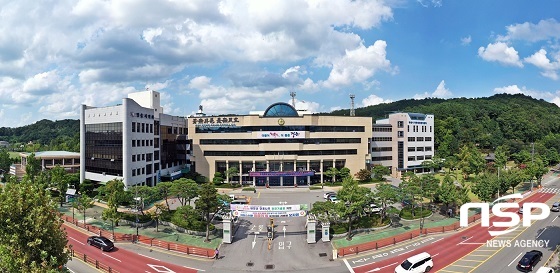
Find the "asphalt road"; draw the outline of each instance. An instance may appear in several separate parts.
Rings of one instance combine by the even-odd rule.
[[[425,251],[431,254],[434,260],[434,265],[433,272],[437,272],[452,263],[460,259],[467,254],[476,249],[484,242],[492,238],[487,231],[489,228],[477,224],[448,237],[434,242],[430,241],[421,242],[420,246],[412,246],[408,249],[404,246],[399,247],[389,252],[383,257],[377,257],[372,254],[370,263],[358,263],[352,264],[351,260],[347,265],[351,268],[351,272],[361,273],[370,272],[394,272],[395,267],[408,257]],[[537,202],[550,199],[553,194],[545,193],[531,195],[523,201],[528,202]],[[509,220],[493,216],[490,222]],[[506,228],[498,228],[491,226],[491,230],[503,230]],[[451,271],[454,272],[467,272],[465,271]],[[495,272],[491,270],[485,272]],[[469,243],[465,242],[469,239]]]
[[[483,273],[484,272],[494,272],[498,273],[509,272],[514,272],[518,262],[525,253],[532,250],[538,250],[543,252],[543,260],[536,265],[535,270],[544,264],[552,254],[558,244],[560,244],[560,221],[558,212],[551,212],[551,215],[546,219],[534,222],[531,226],[524,230],[516,238],[507,238],[503,240],[510,240],[510,244],[500,248],[496,248],[496,252],[490,256],[483,264],[469,272]],[[556,195],[547,202],[548,206],[559,199],[559,195]],[[532,246],[525,246],[527,241],[537,243]],[[556,190],[560,193],[560,189]]]
[[[68,239],[68,243],[72,245],[74,250],[86,255],[89,260],[93,259],[110,266],[112,269],[122,273],[135,273],[139,272],[154,273],[195,273],[197,270],[173,264],[135,253],[121,248],[116,245],[115,250],[108,252],[104,252],[97,248],[86,244],[87,239],[90,235],[83,232],[72,227],[65,225]]]

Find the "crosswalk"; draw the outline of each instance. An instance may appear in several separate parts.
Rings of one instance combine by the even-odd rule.
[[[559,194],[560,194],[560,188],[548,187],[545,187],[541,188],[538,192],[546,193]]]

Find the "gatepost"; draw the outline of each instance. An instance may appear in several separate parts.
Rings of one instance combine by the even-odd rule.
[[[312,215],[308,215],[307,220],[307,225],[306,223],[307,229],[307,242],[308,244],[312,243],[316,243],[316,236],[315,232],[316,228],[316,221],[317,223],[316,217]]]
[[[228,213],[223,216],[222,225],[223,223],[223,243],[226,243],[231,244],[232,242],[233,232],[233,218],[231,215],[231,213]]]
[[[329,235],[330,223],[328,222],[324,223],[322,223],[322,241],[325,242],[329,242],[330,240],[330,233]]]

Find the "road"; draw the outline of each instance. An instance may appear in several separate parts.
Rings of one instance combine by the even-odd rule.
[[[198,270],[161,261],[120,248],[116,244],[116,250],[109,252],[104,252],[97,248],[86,244],[86,240],[89,235],[68,225],[64,225],[66,229],[68,241],[73,247],[74,250],[87,255],[88,259],[93,259],[98,261],[103,264],[110,265],[112,269],[122,273],[135,273],[139,272],[154,273],[196,273]],[[77,256],[72,259],[79,259]]]
[[[362,258],[369,258],[368,263],[356,263],[348,262],[348,267],[350,267],[352,272],[360,273],[371,272],[394,272],[395,267],[408,257],[425,251],[431,254],[434,258],[434,265],[433,272],[437,272],[452,263],[460,259],[464,256],[477,248],[483,243],[492,238],[488,232],[489,228],[477,224],[459,232],[454,234],[445,239],[421,242],[421,245],[407,249],[405,246],[397,247],[392,250],[385,255],[380,257],[376,254],[369,256],[362,256]],[[545,202],[555,195],[548,193],[537,193],[523,200],[526,202]],[[490,222],[509,220],[504,218],[493,216]],[[506,228],[498,228],[491,226],[490,230],[503,230]],[[494,271],[485,271],[489,273]],[[463,271],[454,271],[457,272],[465,272]],[[426,239],[430,238],[429,235]]]
[[[501,238],[502,241],[510,241],[510,244],[502,247],[489,247],[482,244],[481,249],[486,249],[489,256],[479,265],[476,263],[471,263],[473,267],[469,272],[483,273],[488,272],[502,273],[515,271],[516,266],[523,254],[534,249],[543,252],[543,259],[536,268],[542,266],[551,255],[558,244],[560,244],[560,221],[558,212],[551,212],[550,218],[540,221],[535,221],[531,226],[516,233],[509,237]],[[558,192],[560,195],[560,188],[545,188],[540,191],[547,192]],[[547,204],[550,205],[555,201],[559,201],[560,197],[556,196],[548,200]],[[536,244],[533,246],[524,246],[523,242],[537,242],[543,245]],[[445,272],[454,272],[452,271],[442,271]]]

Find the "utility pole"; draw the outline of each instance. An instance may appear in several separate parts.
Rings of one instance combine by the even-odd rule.
[[[137,186],[135,186],[135,195],[136,213],[136,242],[138,242],[139,235],[139,231],[138,222],[139,222],[138,215],[138,195]]]
[[[355,96],[354,94],[350,94],[351,104],[350,112],[350,116],[355,116],[355,107],[354,102]]]
[[[534,170],[534,142],[532,142],[531,145],[532,145],[531,160],[531,166]],[[531,180],[531,187],[530,189],[532,192],[533,188],[533,175],[532,173]]]

